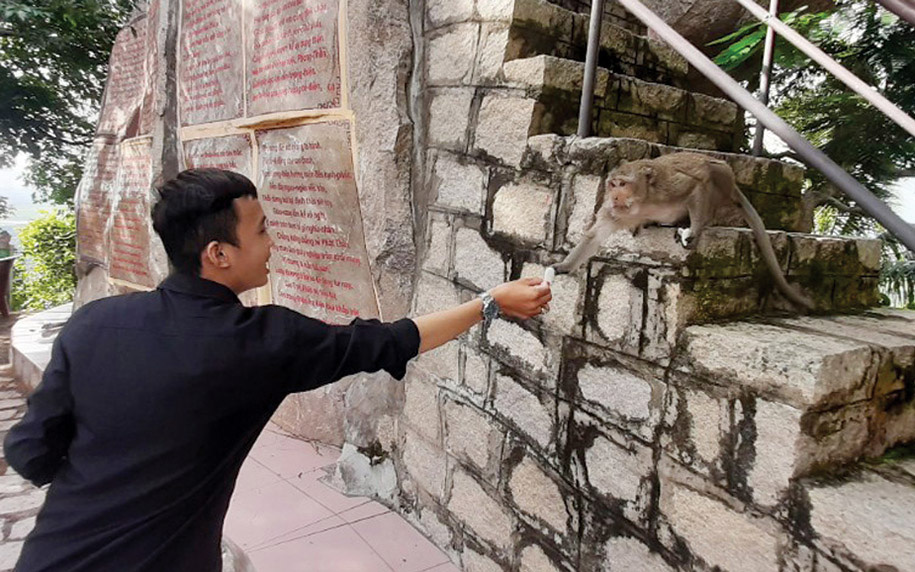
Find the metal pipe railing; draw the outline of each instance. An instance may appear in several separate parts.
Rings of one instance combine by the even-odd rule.
[[[759,122],[778,136],[804,159],[808,165],[821,171],[825,177],[880,223],[911,251],[915,253],[915,226],[906,223],[886,205],[823,153],[811,145],[808,141],[777,115],[764,105],[707,57],[638,0],[616,0],[620,4],[647,26],[734,101],[755,116]]]
[[[593,105],[594,85],[597,72],[597,67],[600,43],[604,0],[592,0],[588,41],[582,91],[582,98],[580,103],[579,120],[577,134],[581,137],[586,137],[590,135],[591,118]]]
[[[915,137],[915,120],[866,83],[861,80],[801,35],[756,4],[751,0],[734,0],[756,17],[769,26],[770,30],[774,28],[778,33],[823,67],[837,78],[880,110],[888,117]]]
[[[759,99],[762,104],[768,106],[772,68],[774,56],[775,32],[774,28],[769,26],[766,33],[762,66],[760,77]],[[763,139],[765,131],[765,127],[757,122],[752,150],[753,156],[761,156],[763,149]],[[769,14],[777,18],[779,6],[779,0],[770,0]]]

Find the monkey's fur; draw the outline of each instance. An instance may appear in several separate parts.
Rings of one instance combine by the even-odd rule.
[[[558,273],[573,272],[596,253],[611,233],[618,230],[627,229],[635,233],[646,223],[675,224],[689,217],[690,223],[689,229],[680,229],[677,234],[685,247],[689,247],[702,230],[713,221],[718,210],[724,207],[739,208],[753,232],[764,261],[772,274],[778,288],[786,298],[800,308],[810,310],[814,308],[813,302],[789,286],[780,267],[763,223],[757,212],[741,191],[736,186],[734,173],[727,163],[698,153],[683,152],[666,155],[650,160],[641,160],[625,163],[612,172],[608,181],[603,203],[581,241],[555,269]]]

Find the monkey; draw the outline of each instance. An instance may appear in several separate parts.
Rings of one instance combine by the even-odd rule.
[[[597,252],[612,232],[629,229],[635,235],[646,223],[675,224],[689,217],[689,227],[677,229],[677,238],[685,248],[694,248],[696,238],[713,219],[720,207],[737,206],[752,230],[764,261],[774,278],[776,285],[783,295],[800,309],[813,310],[813,302],[790,286],[787,282],[778,262],[769,237],[758,213],[746,197],[737,187],[734,172],[726,162],[697,153],[679,152],[648,160],[639,160],[623,164],[613,171],[608,180],[603,202],[584,236],[563,261],[553,267],[557,273],[573,272]]]

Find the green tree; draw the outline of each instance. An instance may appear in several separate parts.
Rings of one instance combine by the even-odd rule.
[[[77,185],[82,173],[82,161],[93,135],[107,71],[108,57],[117,32],[127,22],[137,0],[0,0],[0,102],[0,166],[9,166],[18,153],[23,152],[30,158],[25,175],[26,183],[35,189],[35,201],[72,206]]]
[[[61,210],[53,210],[26,225],[20,233],[19,238],[22,248],[21,257],[15,262],[12,290],[12,307],[17,310],[41,310],[71,301],[76,284],[75,267],[76,227],[74,214]]]
[[[915,139],[878,110],[784,40],[779,39],[776,45],[770,104],[778,114],[878,197],[887,200],[891,198],[891,185],[902,177],[915,174]],[[780,17],[820,48],[911,116],[915,112],[915,27],[868,0],[837,0],[835,12],[807,14],[801,10]],[[875,221],[831,184],[817,170],[807,169],[804,201],[816,214],[817,230],[826,234],[881,235],[883,231]],[[765,29],[760,24],[748,26],[715,43],[728,44],[715,60],[755,89],[757,76],[747,62],[759,62]],[[887,258],[883,287],[901,299],[908,299],[915,276],[915,266],[891,241],[885,241]],[[776,156],[801,160],[790,151]]]

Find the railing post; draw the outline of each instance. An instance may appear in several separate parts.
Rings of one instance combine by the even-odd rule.
[[[770,84],[774,54],[774,47],[776,36],[774,28],[767,24],[767,30],[765,42],[762,66],[760,77],[760,92],[759,99],[762,104],[768,106],[769,98]],[[753,156],[761,156],[763,148],[763,139],[765,131],[765,127],[757,120],[752,151]],[[769,12],[772,18],[778,18],[779,0],[770,0],[770,6]]]
[[[591,117],[593,105],[594,87],[598,61],[604,0],[592,0],[587,49],[579,116],[578,137],[586,137],[590,136]]]

